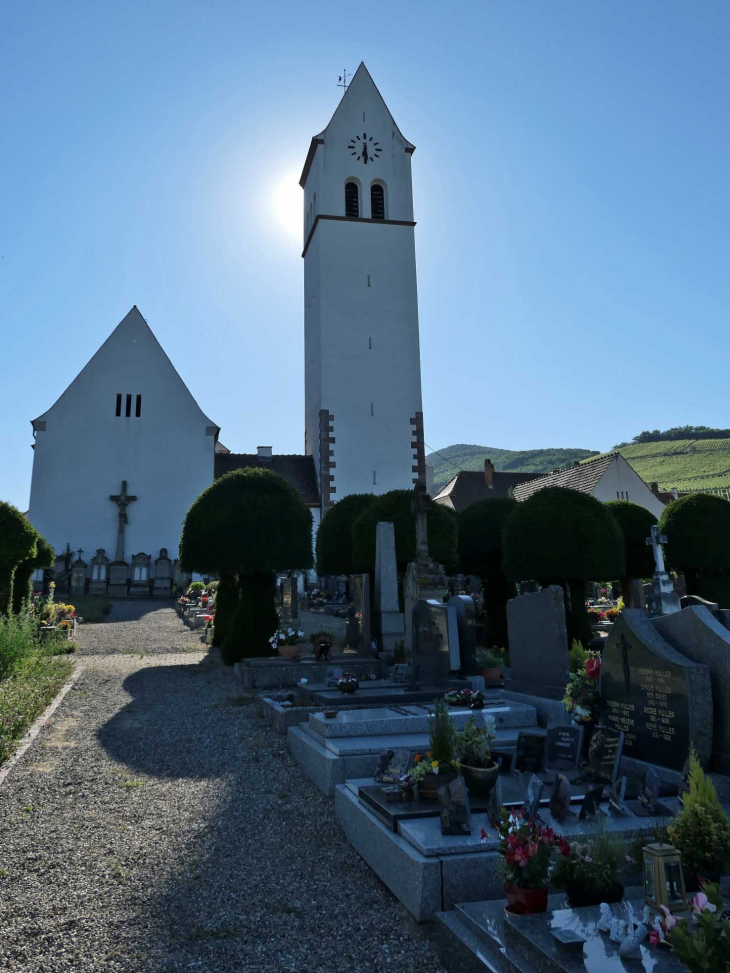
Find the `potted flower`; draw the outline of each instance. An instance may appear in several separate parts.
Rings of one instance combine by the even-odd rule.
[[[720,875],[730,859],[730,824],[719,800],[713,782],[704,774],[696,751],[693,747],[690,751],[689,790],[681,797],[682,809],[668,829],[669,840],[682,854],[686,885],[690,891],[699,888],[702,880],[719,881]]]
[[[571,714],[574,724],[584,727],[583,746],[584,757],[587,755],[594,725],[597,721],[599,713],[599,699],[598,682],[600,674],[601,656],[599,652],[584,649],[580,641],[574,640],[569,656],[571,670],[563,703],[566,709]]]
[[[623,864],[626,859],[623,843],[617,836],[607,831],[603,819],[598,819],[590,836],[585,840],[562,846],[561,853],[551,877],[552,884],[566,892],[569,904],[574,908],[622,901],[624,894],[624,887],[621,881]]]
[[[300,653],[298,641],[304,637],[304,632],[289,628],[287,631],[277,630],[269,640],[275,652],[278,650],[280,656],[287,659],[291,659],[298,658]]]
[[[468,688],[457,690],[452,690],[446,693],[444,698],[449,706],[468,707],[472,709],[482,709],[484,705],[484,698],[483,693],[479,690],[474,691]]]
[[[337,686],[340,692],[345,693],[354,693],[359,687],[359,682],[356,676],[352,673],[344,672],[338,681]]]
[[[436,702],[429,726],[429,738],[430,748],[425,755],[419,754],[414,758],[415,766],[410,775],[417,784],[420,798],[436,801],[438,788],[456,779],[458,775],[458,764],[455,753],[455,745],[456,733],[454,725],[450,718],[446,702],[442,699]]]
[[[317,660],[328,660],[331,648],[334,642],[334,635],[329,631],[323,629],[310,635],[310,640],[314,648]]]
[[[672,914],[666,906],[662,906],[663,917],[660,921],[660,929],[652,929],[649,935],[649,943],[653,946],[670,947],[675,955],[691,973],[704,973],[727,970],[730,966],[730,924],[725,917],[725,904],[719,890],[719,884],[706,884],[702,890],[689,901],[690,915],[680,919]]]
[[[506,911],[519,915],[540,913],[547,911],[549,875],[554,847],[558,847],[562,854],[567,853],[568,843],[549,828],[538,825],[534,819],[525,820],[522,809],[510,812],[504,808],[497,829],[500,836],[499,852],[503,859],[502,867],[507,901]]]
[[[476,653],[476,663],[477,673],[485,678],[485,686],[500,686],[502,683],[502,667],[504,663],[504,650],[495,646],[489,649],[479,648]]]
[[[496,783],[499,773],[499,765],[491,758],[491,744],[495,736],[494,718],[488,714],[480,727],[471,716],[464,729],[457,734],[455,750],[461,773],[468,789],[474,796],[485,797],[489,795]]]

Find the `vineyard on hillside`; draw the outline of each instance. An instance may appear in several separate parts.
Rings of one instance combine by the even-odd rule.
[[[730,439],[680,440],[646,443],[619,447],[619,451],[646,483],[658,482],[661,490],[668,491],[675,487],[679,492],[709,492],[730,497]]]

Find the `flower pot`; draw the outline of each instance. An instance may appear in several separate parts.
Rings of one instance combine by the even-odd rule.
[[[478,767],[461,764],[461,771],[468,790],[474,797],[488,797],[496,783],[499,773],[499,764],[492,760],[492,766],[488,767]]]
[[[502,671],[501,667],[485,667],[478,670],[478,674],[484,677],[486,687],[497,687],[502,685]]]
[[[598,891],[586,889],[583,885],[566,883],[564,889],[571,907],[576,908],[587,906],[596,906],[603,902],[614,903],[622,901],[624,894],[624,886],[619,883],[615,884],[608,889]]]
[[[282,658],[289,659],[295,659],[299,657],[300,653],[300,648],[298,644],[290,645],[279,644],[278,649],[279,654]]]
[[[507,911],[515,915],[528,915],[546,912],[548,901],[548,888],[534,889],[525,889],[513,886],[505,886],[505,892],[507,899]]]
[[[448,772],[436,774],[428,774],[421,780],[417,783],[419,798],[427,800],[437,800],[438,796],[437,792],[438,788],[454,781],[458,776],[457,771],[448,771]]]

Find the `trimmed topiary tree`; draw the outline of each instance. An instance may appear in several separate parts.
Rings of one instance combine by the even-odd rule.
[[[684,573],[688,592],[719,603],[724,607],[730,607],[730,502],[718,496],[698,493],[683,497],[668,504],[660,520],[660,531],[667,536],[666,555],[671,567]]]
[[[378,522],[394,522],[396,557],[399,571],[405,571],[407,564],[416,558],[415,518],[411,509],[414,493],[409,490],[394,490],[376,497],[356,519],[352,526],[353,548],[353,565],[356,572],[373,572],[375,567],[376,543],[376,526]],[[455,512],[441,505],[431,503],[428,512],[428,531],[429,551],[432,558],[444,566],[447,572],[455,570],[458,560],[458,526]]]
[[[0,614],[6,614],[11,611],[13,603],[13,585],[15,572],[19,564],[35,555],[38,534],[24,515],[11,504],[0,501]]]
[[[216,629],[221,606],[224,611],[222,656],[229,665],[243,658],[273,654],[268,640],[277,628],[278,620],[274,599],[275,572],[290,569],[306,569],[312,567],[312,515],[293,486],[273,471],[259,468],[235,470],[219,478],[198,497],[189,510],[184,523],[180,547],[180,561],[183,570],[219,574],[221,579],[235,577],[238,591],[234,610],[231,615],[232,599],[216,605]]]
[[[347,575],[355,573],[353,558],[352,525],[357,518],[375,498],[375,494],[350,494],[333,505],[323,517],[316,537],[316,564],[317,572],[320,576],[331,575]]]
[[[42,537],[38,535],[35,555],[21,562],[16,568],[13,583],[13,610],[16,614],[20,612],[25,601],[31,597],[32,593],[31,577],[35,570],[52,568],[55,562],[55,552],[52,546]]]
[[[504,574],[502,562],[502,534],[506,520],[517,507],[517,501],[510,497],[496,497],[482,500],[470,505],[458,515],[458,539],[460,567],[463,572],[477,576],[482,580],[488,627],[488,644],[508,647],[508,633],[506,611],[506,602],[515,595],[515,585]]]
[[[645,508],[631,501],[613,500],[604,504],[617,521],[624,540],[625,575],[619,577],[625,607],[635,607],[633,603],[633,580],[652,576],[654,571],[653,549],[645,543],[651,535],[651,527],[657,523],[657,518]]]
[[[566,592],[566,610],[569,642],[576,637],[586,644],[591,639],[591,629],[585,607],[585,582],[599,578],[617,578],[625,574],[624,542],[618,523],[604,504],[587,494],[562,487],[546,487],[519,504],[506,521],[503,534],[503,564],[506,575],[513,581],[537,580],[543,585],[560,584]]]

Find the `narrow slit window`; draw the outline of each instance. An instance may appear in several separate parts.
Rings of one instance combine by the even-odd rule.
[[[374,416],[374,404],[372,401],[370,404],[370,415],[373,416]]]
[[[368,344],[369,350],[372,350],[372,337],[369,337],[368,342],[369,340],[369,346]]]
[[[139,418],[141,415],[141,406],[142,398],[141,394],[136,394],[135,413],[135,417]]]
[[[120,417],[122,408],[122,394],[117,392],[116,397],[116,417]]]
[[[132,396],[130,393],[126,393],[126,398],[125,417],[129,418],[131,415]]]
[[[385,220],[385,199],[383,186],[378,184],[371,185],[371,215],[373,220]]]
[[[359,218],[359,192],[357,184],[351,181],[346,183],[345,188],[345,216],[353,218]]]
[[[374,469],[373,474],[373,485],[377,485],[376,475],[376,471]]]

